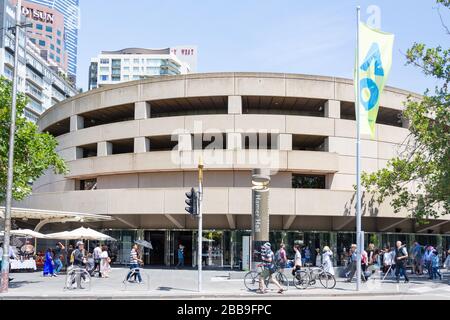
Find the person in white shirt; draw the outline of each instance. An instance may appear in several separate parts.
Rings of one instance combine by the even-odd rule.
[[[100,255],[101,262],[100,263],[100,269],[101,277],[106,278],[108,278],[111,270],[110,264],[111,260],[108,255],[107,247],[105,244],[102,248],[102,251]]]
[[[102,275],[100,266],[102,250],[99,243],[97,243],[97,245],[94,249],[93,253],[94,263],[94,273],[97,272],[98,272],[100,278]]]
[[[331,258],[334,255],[328,246],[325,246],[323,249],[322,260],[322,264],[324,271],[329,273],[333,275],[335,274],[332,261]]]

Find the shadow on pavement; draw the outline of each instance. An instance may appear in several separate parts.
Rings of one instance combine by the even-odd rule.
[[[13,281],[9,283],[9,288],[13,289],[15,288],[19,288],[26,285],[31,284],[40,283],[40,281]]]
[[[163,291],[168,291],[166,292],[174,290],[181,291],[193,292],[197,292],[198,291],[187,289],[176,288],[170,287],[163,287],[161,286],[156,289],[156,290]]]

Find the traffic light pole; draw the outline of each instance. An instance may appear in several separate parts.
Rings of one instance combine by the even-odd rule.
[[[198,190],[198,224],[199,222],[198,229],[198,256],[197,260],[198,268],[198,291],[202,293],[202,242],[203,238],[202,223],[202,212],[203,190],[203,162],[200,157],[198,168],[198,181],[199,185]]]

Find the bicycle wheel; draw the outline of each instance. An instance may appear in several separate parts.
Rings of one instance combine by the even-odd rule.
[[[300,270],[299,272],[298,270],[293,278],[293,280],[294,286],[298,289],[305,289],[309,286],[310,280],[309,274],[305,271],[304,270]]]
[[[276,279],[279,283],[285,292],[286,291],[287,291],[289,287],[289,281],[287,277],[283,273],[279,273],[276,275]]]
[[[332,289],[335,287],[336,283],[335,277],[331,274],[327,272],[323,272],[319,274],[319,280],[320,282],[323,287],[328,289]]]
[[[255,290],[259,289],[259,273],[254,271],[251,271],[247,273],[244,278],[244,283],[246,288],[251,291],[257,291]]]

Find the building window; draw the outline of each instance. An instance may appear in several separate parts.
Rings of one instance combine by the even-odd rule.
[[[124,69],[123,67],[124,71],[130,71],[130,67],[124,67]]]
[[[52,44],[50,44],[50,49],[53,50],[55,49],[55,46]]]
[[[46,42],[43,40],[39,40],[39,46],[44,46],[45,48]]]
[[[112,81],[120,81],[120,76],[112,76]]]
[[[46,31],[49,32],[53,32],[53,28],[50,26],[46,26]]]
[[[79,183],[79,190],[93,190],[97,189],[97,179],[90,179],[88,180],[80,180]]]
[[[50,57],[53,61],[55,59],[55,55],[52,53],[50,53]]]
[[[108,81],[108,75],[102,75],[101,78],[102,81]]]
[[[36,44],[36,39],[32,38],[30,40],[32,43]]]
[[[59,39],[57,39],[57,44],[60,45],[61,45],[61,40]]]
[[[57,35],[61,37],[62,34],[60,30],[57,30]]]
[[[129,80],[130,76],[128,75],[124,75],[123,78],[123,80]]]
[[[297,174],[293,174],[292,177],[292,188],[309,189],[325,189],[325,176],[321,175],[309,175]]]
[[[56,60],[58,63],[62,61],[61,60],[59,56],[58,57],[57,55]]]
[[[134,67],[133,70],[134,73],[139,73],[139,67]]]
[[[109,59],[101,59],[100,62],[100,64],[109,64]]]
[[[49,35],[46,35],[47,38],[52,39],[53,39],[53,36]]]
[[[61,49],[59,48],[57,48],[56,51],[59,55],[61,53]]]
[[[41,30],[43,30],[43,25],[41,24],[36,24],[36,29]]]
[[[135,64],[139,64],[139,59],[134,59],[133,62]]]

